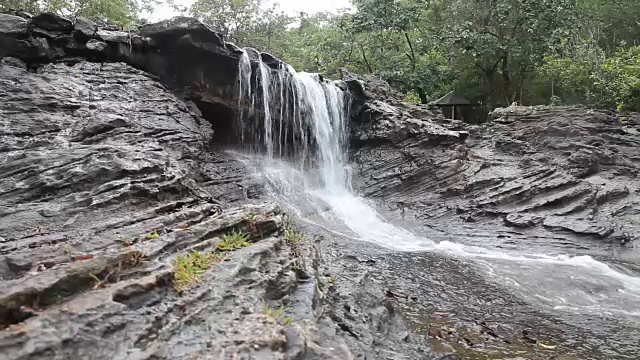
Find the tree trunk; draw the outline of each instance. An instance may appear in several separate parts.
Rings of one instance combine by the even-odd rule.
[[[366,53],[364,48],[362,44],[359,43],[359,45],[363,59],[363,61],[364,61],[369,73],[372,74],[373,72],[372,68],[366,56]]]
[[[504,54],[502,58],[502,77],[504,82],[503,86],[504,90],[504,97],[506,101],[507,106],[511,104],[514,99],[513,95],[511,91],[511,75],[509,67],[508,56],[507,54]]]
[[[412,43],[408,34],[405,30],[404,33],[404,35],[407,42],[408,46],[410,50],[410,56],[409,56],[411,64],[412,70],[416,71],[416,58],[414,49]]]
[[[420,98],[421,104],[427,104],[428,101],[426,92],[424,90],[422,87],[418,87],[417,90],[417,92]]]

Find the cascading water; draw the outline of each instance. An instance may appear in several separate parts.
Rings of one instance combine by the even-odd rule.
[[[464,245],[446,241],[438,243],[417,236],[384,220],[366,200],[354,194],[346,159],[347,107],[345,94],[338,86],[313,74],[297,73],[290,67],[283,64],[274,69],[257,59],[253,63],[245,52],[240,60],[238,85],[239,105],[239,120],[244,144],[252,151],[253,167],[268,180],[273,196],[302,218],[308,219],[310,214],[325,221],[321,226],[329,231],[396,250],[409,251],[435,251],[459,258],[471,259],[481,267],[486,267],[489,276],[528,300],[553,309],[566,309],[595,312],[622,313],[628,316],[640,316],[640,282],[637,277],[618,271],[588,256],[573,256],[517,253]]]

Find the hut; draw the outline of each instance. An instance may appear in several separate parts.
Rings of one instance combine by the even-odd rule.
[[[472,109],[472,105],[470,101],[464,97],[460,95],[455,95],[453,90],[439,99],[435,100],[432,104],[438,106],[442,111],[445,117],[450,119],[463,120],[463,121],[471,116]]]

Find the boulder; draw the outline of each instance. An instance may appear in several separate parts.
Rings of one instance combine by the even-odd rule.
[[[175,39],[190,34],[195,36],[197,42],[203,42],[210,43],[224,47],[224,41],[221,35],[217,34],[212,28],[198,20],[193,18],[179,16],[153,24],[149,24],[142,27],[139,32],[141,36],[156,39]]]
[[[31,20],[33,17],[33,15],[32,14],[25,11],[15,11],[10,13],[13,15],[15,15],[23,18],[27,20]]]
[[[129,43],[130,35],[129,33],[121,31],[116,31],[98,30],[95,34],[97,38],[106,42],[113,42],[127,44]]]
[[[35,27],[47,30],[68,32],[72,31],[74,27],[72,21],[66,18],[56,14],[48,12],[50,13],[45,13],[35,16],[32,20],[32,25]]]
[[[5,58],[0,59],[0,65],[10,67],[15,67],[21,69],[26,70],[27,68],[26,64],[21,60],[16,58],[9,57],[5,57]]]
[[[26,36],[29,24],[27,20],[23,18],[18,16],[0,13],[0,37],[5,36],[13,36],[11,37],[20,36]]]
[[[104,42],[94,39],[90,39],[86,44],[86,48],[91,51],[98,52],[103,52],[107,49],[108,45]]]
[[[75,33],[82,37],[89,38],[93,37],[97,31],[98,27],[95,23],[87,19],[81,17],[77,17],[75,21],[74,26]]]
[[[38,37],[33,39],[31,41],[35,51],[34,55],[37,57],[51,59],[53,54],[52,55],[52,50],[49,45],[49,42],[44,38]]]

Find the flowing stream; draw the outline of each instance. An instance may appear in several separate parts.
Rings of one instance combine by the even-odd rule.
[[[550,311],[607,316],[622,320],[636,321],[640,314],[640,279],[624,268],[615,267],[585,255],[553,253],[539,254],[468,245],[446,241],[437,243],[388,222],[376,210],[372,203],[357,195],[351,187],[350,171],[346,157],[348,107],[342,90],[335,83],[327,81],[315,74],[297,73],[290,67],[283,65],[275,71],[260,61],[251,62],[246,52],[239,64],[239,123],[243,142],[252,150],[249,162],[258,175],[266,177],[274,197],[299,216],[329,231],[358,241],[369,242],[397,251],[434,252],[472,262],[487,278],[527,301]]]

